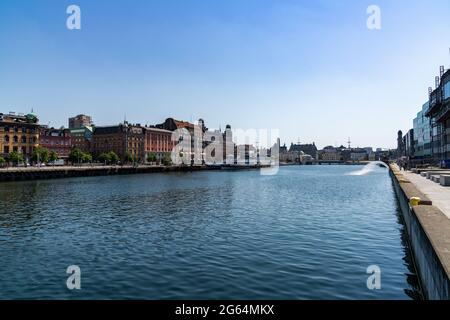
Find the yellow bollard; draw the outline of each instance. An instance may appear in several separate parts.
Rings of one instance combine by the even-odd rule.
[[[416,197],[412,197],[410,200],[410,205],[413,206],[418,206],[420,204],[421,200],[420,198]]]

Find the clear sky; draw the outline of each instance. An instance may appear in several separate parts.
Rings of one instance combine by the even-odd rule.
[[[57,127],[67,124],[67,118],[80,113],[91,114],[97,126],[122,122],[126,113],[127,121],[144,124],[160,123],[168,116],[190,121],[203,117],[210,128],[231,124],[235,128],[279,128],[282,142],[315,142],[320,146],[344,144],[350,136],[354,146],[394,147],[397,129],[408,130],[412,125],[412,119],[427,99],[427,87],[432,86],[441,64],[449,68],[450,1],[364,0],[318,0],[312,1],[290,0],[71,0],[1,0],[0,5],[0,112],[29,112],[32,107],[42,123]],[[66,25],[66,9],[71,3],[81,7],[81,30],[67,30]],[[370,30],[366,28],[367,7],[372,4],[379,5],[382,15],[381,30]]]

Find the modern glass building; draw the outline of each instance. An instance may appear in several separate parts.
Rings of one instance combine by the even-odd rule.
[[[430,94],[430,106],[426,114],[426,116],[430,118],[430,122],[432,135],[432,151],[435,162],[437,162],[444,166],[450,167],[450,70],[447,70],[440,78],[439,86]]]
[[[431,140],[431,132],[430,119],[426,117],[426,113],[427,113],[430,105],[428,101],[422,106],[422,110],[418,113],[416,118],[413,120],[414,138],[414,156],[416,160],[427,160],[431,159],[432,155]]]

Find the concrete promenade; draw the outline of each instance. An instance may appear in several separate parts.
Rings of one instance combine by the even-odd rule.
[[[406,228],[418,275],[420,279],[425,297],[432,300],[450,300],[450,212],[441,210],[440,207],[446,209],[448,204],[447,189],[417,174],[400,171],[397,165],[390,164],[390,171]],[[409,200],[414,197],[420,198],[422,202],[417,205]]]
[[[450,187],[445,187],[429,179],[418,174],[413,173],[408,171],[404,172],[402,170],[401,174],[415,186],[419,190],[424,194],[432,201],[433,205],[440,209],[450,220]]]

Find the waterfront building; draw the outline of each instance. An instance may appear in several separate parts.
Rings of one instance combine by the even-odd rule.
[[[401,158],[403,161],[407,161],[410,165],[414,163],[416,161],[415,158],[415,138],[414,129],[410,129],[404,136],[402,130],[398,131],[397,141],[396,158],[399,159]]]
[[[161,129],[171,131],[175,131],[175,130],[184,128],[188,130],[192,134],[194,130],[194,124],[189,122],[185,121],[176,120],[172,118],[167,118],[163,123],[155,125],[155,127]],[[204,126],[204,121],[203,124]]]
[[[320,160],[327,161],[340,161],[341,159],[341,155],[337,152],[323,152],[320,157]]]
[[[314,142],[311,144],[294,144],[292,143],[289,150],[291,152],[303,152],[306,154],[311,156],[314,160],[317,159],[318,159],[318,150]]]
[[[100,154],[112,151],[114,152],[123,160],[127,154],[132,155],[137,162],[145,162],[145,128],[141,127],[140,124],[133,125],[125,121],[125,122],[118,125],[111,126],[97,127],[94,128],[92,143],[92,152],[95,156],[99,156]]]
[[[355,161],[356,162],[360,161],[364,161],[368,160],[368,155],[366,151],[360,151],[356,150],[350,153],[350,157],[351,161]]]
[[[288,151],[284,152],[281,152],[279,155],[279,161],[283,163],[300,163],[300,152],[294,151]]]
[[[223,134],[222,138],[223,148],[222,152],[223,156],[223,163],[226,164],[234,164],[236,161],[237,154],[234,142],[233,141],[233,135],[232,130],[230,125],[226,125],[226,128]]]
[[[91,116],[81,114],[74,117],[69,118],[68,122],[69,128],[70,129],[78,128],[83,127],[89,127],[93,126],[92,120]]]
[[[429,105],[428,100],[422,107],[421,111],[417,113],[417,117],[413,120],[414,138],[414,157],[416,162],[425,163],[430,161],[432,156],[431,139],[431,134],[430,123],[429,119],[424,115],[428,113]]]
[[[388,149],[377,148],[376,152],[375,153],[375,160],[380,161],[395,160],[396,158],[396,150],[392,150]]]
[[[397,134],[397,148],[396,153],[397,151],[397,157],[400,158],[404,154],[403,139],[403,133],[400,129]]]
[[[162,161],[166,156],[170,156],[171,153],[175,144],[172,140],[172,131],[167,130],[154,127],[145,127],[145,160],[149,154],[155,154],[158,162]]]
[[[342,158],[343,161],[348,162],[353,162],[364,161],[368,160],[368,154],[366,149],[362,148],[346,148],[341,150]]]
[[[402,139],[402,147],[403,145],[402,152],[402,156],[403,156],[410,160],[411,159],[414,157],[414,129],[410,129],[405,135]]]
[[[247,144],[243,144],[245,145],[236,145],[235,148],[235,163],[241,165],[255,165],[257,162],[257,150],[253,145]]]
[[[287,148],[280,147],[279,158],[279,162],[284,163],[289,163],[308,164],[312,164],[316,159],[302,151],[298,151],[294,149],[293,151],[287,150]]]
[[[300,163],[304,165],[309,165],[313,164],[315,159],[310,155],[308,154],[303,153],[305,152],[300,152]]]
[[[43,127],[41,127],[39,137],[39,146],[40,146],[46,149],[50,152],[55,152],[59,159],[67,159],[71,151],[72,146],[71,139],[71,134],[69,129],[58,129]]]
[[[34,148],[38,146],[39,140],[39,119],[32,113],[25,115],[19,113],[17,116],[13,111],[8,114],[0,113],[0,155],[7,157],[12,151],[21,153],[26,161],[29,161],[33,152]]]
[[[328,146],[319,152],[319,159],[325,161],[338,161],[342,160],[342,156],[340,151],[336,148],[332,146]]]
[[[77,148],[84,152],[91,152],[91,145],[93,134],[93,127],[87,126],[82,127],[69,129],[71,136],[71,142],[72,148]]]
[[[430,118],[431,136],[431,144],[433,160],[436,163],[444,164],[445,166],[450,167],[450,69],[445,72],[443,66],[441,68],[441,74],[437,81],[437,86],[435,90],[430,92],[429,103],[430,104],[426,116]]]
[[[186,129],[190,133],[191,139],[190,156],[188,155],[191,161],[191,165],[196,164],[203,163],[204,156],[203,151],[209,142],[203,140],[201,146],[197,144],[196,138],[194,134],[196,130],[200,133],[203,134],[208,130],[203,119],[199,119],[197,124],[195,124],[185,121],[176,120],[172,118],[167,118],[163,123],[155,125],[155,127],[160,129],[167,130],[172,132],[178,129]],[[196,149],[201,149],[196,151],[195,153]]]

